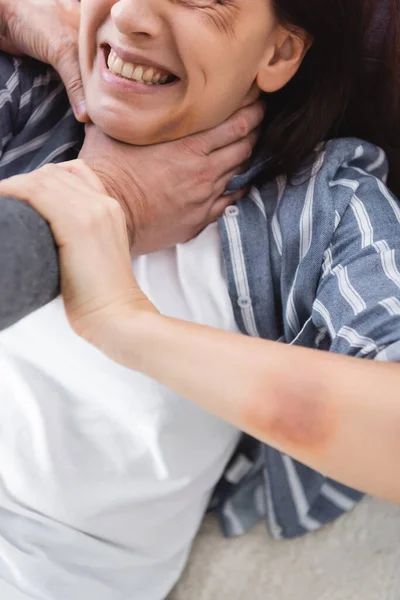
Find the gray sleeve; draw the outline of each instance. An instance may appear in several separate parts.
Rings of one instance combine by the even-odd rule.
[[[55,243],[49,227],[39,214],[26,204],[14,199],[0,197],[0,255],[1,259],[0,278],[0,330],[4,329],[55,298],[59,292],[59,271],[57,251]]]
[[[74,159],[81,134],[71,113],[66,94],[57,74],[44,65],[30,60],[22,61],[0,53],[0,180],[16,174],[32,171],[45,163]],[[59,292],[59,272],[57,250],[51,231],[42,217],[27,205],[14,199],[0,197],[0,330],[8,327],[56,297]]]

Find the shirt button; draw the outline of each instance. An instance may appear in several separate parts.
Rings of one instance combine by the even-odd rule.
[[[251,298],[248,296],[246,296],[242,295],[244,296],[239,296],[238,301],[238,306],[241,308],[247,308],[251,306],[252,304]]]
[[[237,217],[239,213],[239,209],[235,206],[228,206],[225,210],[225,212],[226,216],[231,217]]]

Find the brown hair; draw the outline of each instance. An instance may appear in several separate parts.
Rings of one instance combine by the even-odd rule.
[[[375,143],[384,149],[389,159],[390,168],[389,175],[389,185],[398,196],[400,196],[400,5],[398,0],[363,0],[365,14],[364,19],[367,38],[364,42],[367,52],[367,57],[363,62],[353,85],[352,98],[347,110],[346,120],[343,124],[344,135],[355,135]],[[371,32],[378,33],[375,46],[371,48]]]
[[[312,38],[313,42],[298,73],[287,86],[267,99],[268,106],[258,151],[267,160],[266,167],[261,177],[263,181],[282,173],[292,175],[311,155],[317,144],[334,137],[355,136],[380,145],[388,154],[391,165],[389,184],[396,193],[400,194],[400,9],[398,0],[384,0],[390,17],[381,24],[386,30],[375,45],[379,56],[369,56],[371,41],[370,37],[382,0],[273,0],[277,16],[282,23],[300,32],[304,31]]]

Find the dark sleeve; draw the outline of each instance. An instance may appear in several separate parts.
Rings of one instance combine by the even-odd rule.
[[[39,214],[27,205],[15,199],[0,197],[0,330],[12,325],[22,318],[55,298],[59,292],[59,272],[57,251],[55,243],[49,227]]]
[[[59,291],[59,273],[57,251],[50,229],[42,217],[27,205],[14,199],[0,197],[0,330],[11,325],[56,297]],[[43,74],[38,72],[36,82],[33,77],[25,76],[18,60],[0,53],[0,179],[12,175],[12,160],[29,141],[22,138],[20,149],[13,146],[23,130],[27,115],[26,110],[36,108],[30,103],[33,92],[37,94],[39,84],[43,79]]]

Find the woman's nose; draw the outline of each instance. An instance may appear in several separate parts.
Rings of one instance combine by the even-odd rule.
[[[134,36],[139,35],[154,38],[158,36],[161,30],[162,24],[161,20],[160,7],[162,0],[120,0],[111,8],[111,17],[117,29],[125,36]]]

